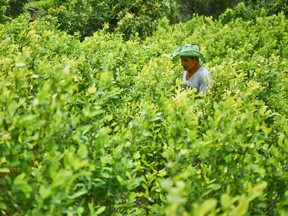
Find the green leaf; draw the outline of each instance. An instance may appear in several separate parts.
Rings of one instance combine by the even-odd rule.
[[[68,187],[73,180],[73,175],[72,171],[68,170],[60,170],[52,176],[52,181],[53,179],[51,186],[52,188],[61,187],[59,186]]]
[[[46,199],[47,198],[51,195],[52,195],[52,192],[50,187],[48,185],[48,187],[41,185],[39,191],[39,193],[42,198],[42,199]]]
[[[94,87],[96,86],[92,86],[88,88],[88,92],[89,94],[93,94],[98,90]]]
[[[0,209],[6,210],[7,209],[7,205],[4,203],[0,201]]]
[[[10,169],[8,168],[0,168],[0,173],[9,173],[10,171]]]
[[[79,147],[77,151],[77,155],[81,157],[82,158],[86,158],[88,154],[88,151],[86,145],[82,144],[79,144]]]
[[[194,213],[193,215],[198,216],[204,216],[208,214],[210,212],[215,210],[217,204],[217,200],[215,199],[210,199],[206,200],[199,206],[195,208]]]
[[[95,213],[95,215],[99,215],[105,211],[107,209],[105,208],[107,207],[103,206],[99,208],[98,208]]]
[[[27,199],[28,198],[30,197],[30,192],[32,192],[32,188],[28,182],[26,178],[26,177],[25,173],[23,173],[19,175],[14,179],[13,184],[13,188],[16,190],[22,191],[25,195]]]
[[[141,155],[139,151],[138,151],[133,155],[133,159],[137,160],[137,159],[141,158]]]
[[[70,196],[69,195],[69,199],[74,199],[79,197],[82,196],[87,193],[87,190],[81,190],[77,192]]]
[[[238,205],[235,210],[235,213],[233,215],[241,216],[246,214],[249,208],[249,200],[243,199],[241,200],[240,200]]]
[[[230,207],[231,203],[231,199],[229,195],[227,194],[222,194],[221,199],[220,197],[220,202],[223,209],[228,209]]]
[[[164,190],[169,191],[170,191],[171,187],[172,189],[173,183],[170,179],[166,179],[161,182],[161,186]]]
[[[255,199],[255,198],[260,196],[262,195],[264,190],[267,186],[268,185],[267,182],[262,182],[251,188],[250,188],[248,192],[249,192],[248,197],[249,201],[251,201]]]

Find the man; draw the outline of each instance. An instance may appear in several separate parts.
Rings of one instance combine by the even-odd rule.
[[[181,45],[177,47],[177,48],[173,53],[173,57],[180,57],[181,59],[181,63],[184,69],[183,76],[183,88],[195,88],[197,94],[201,92],[205,92],[210,88],[212,79],[211,80],[211,75],[209,71],[204,67],[202,66],[200,62],[205,63],[205,59],[203,55],[200,53],[198,45],[194,44],[184,44],[186,45]]]

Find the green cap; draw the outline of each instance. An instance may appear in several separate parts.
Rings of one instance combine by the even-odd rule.
[[[172,55],[174,57],[184,56],[199,57],[201,59],[202,63],[205,63],[205,58],[201,53],[199,50],[199,46],[195,44],[185,44],[183,45],[179,45],[174,51]]]

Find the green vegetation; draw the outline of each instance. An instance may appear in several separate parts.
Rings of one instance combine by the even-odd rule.
[[[128,39],[120,32],[107,32],[108,25],[95,32],[92,36],[79,39],[78,35],[72,35],[60,30],[55,19],[49,15],[44,15],[29,23],[29,14],[25,13],[0,25],[0,215],[198,215],[288,215],[288,132],[287,117],[288,103],[287,99],[288,85],[288,21],[283,12],[268,17],[266,10],[252,12],[242,3],[236,8],[227,10],[216,19],[196,15],[187,22],[171,25],[165,17],[158,24],[153,35],[143,38],[132,33]],[[206,65],[214,79],[214,87],[205,95],[195,96],[193,92],[181,89],[181,66],[179,61],[170,57],[175,47],[183,43],[198,43],[207,61]],[[247,13],[250,18],[240,16]]]
[[[254,16],[254,13],[258,14],[260,10],[265,10],[268,15],[277,15],[281,12],[288,16],[288,4],[286,0],[199,0],[139,0],[135,1],[125,0],[120,1],[116,0],[105,1],[99,0],[9,0],[0,0],[1,5],[0,10],[0,23],[13,19],[24,13],[29,11],[29,8],[33,8],[36,12],[33,16],[45,18],[54,23],[57,28],[72,35],[78,35],[81,40],[88,36],[92,36],[94,32],[103,29],[110,33],[114,32],[121,33],[126,40],[129,40],[131,36],[137,35],[142,39],[152,35],[156,28],[158,22],[163,18],[167,16],[171,24],[185,22],[190,19],[196,14],[206,16],[210,16],[216,19],[227,9],[231,9],[240,3],[246,5],[247,14],[238,13],[238,17],[245,17],[247,20]]]
[[[200,0],[175,0],[176,4],[177,12],[180,20],[186,20],[191,18],[193,14],[197,14],[207,16],[212,16],[215,18],[220,16],[225,10],[234,8],[236,6],[240,3],[245,4],[250,13],[254,11],[258,11],[265,8],[269,15],[276,14],[283,12],[288,16],[288,2],[285,0],[204,0],[206,1]]]

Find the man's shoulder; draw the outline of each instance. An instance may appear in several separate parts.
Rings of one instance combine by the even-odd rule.
[[[203,66],[201,66],[198,71],[198,74],[201,76],[211,76],[210,72]]]

